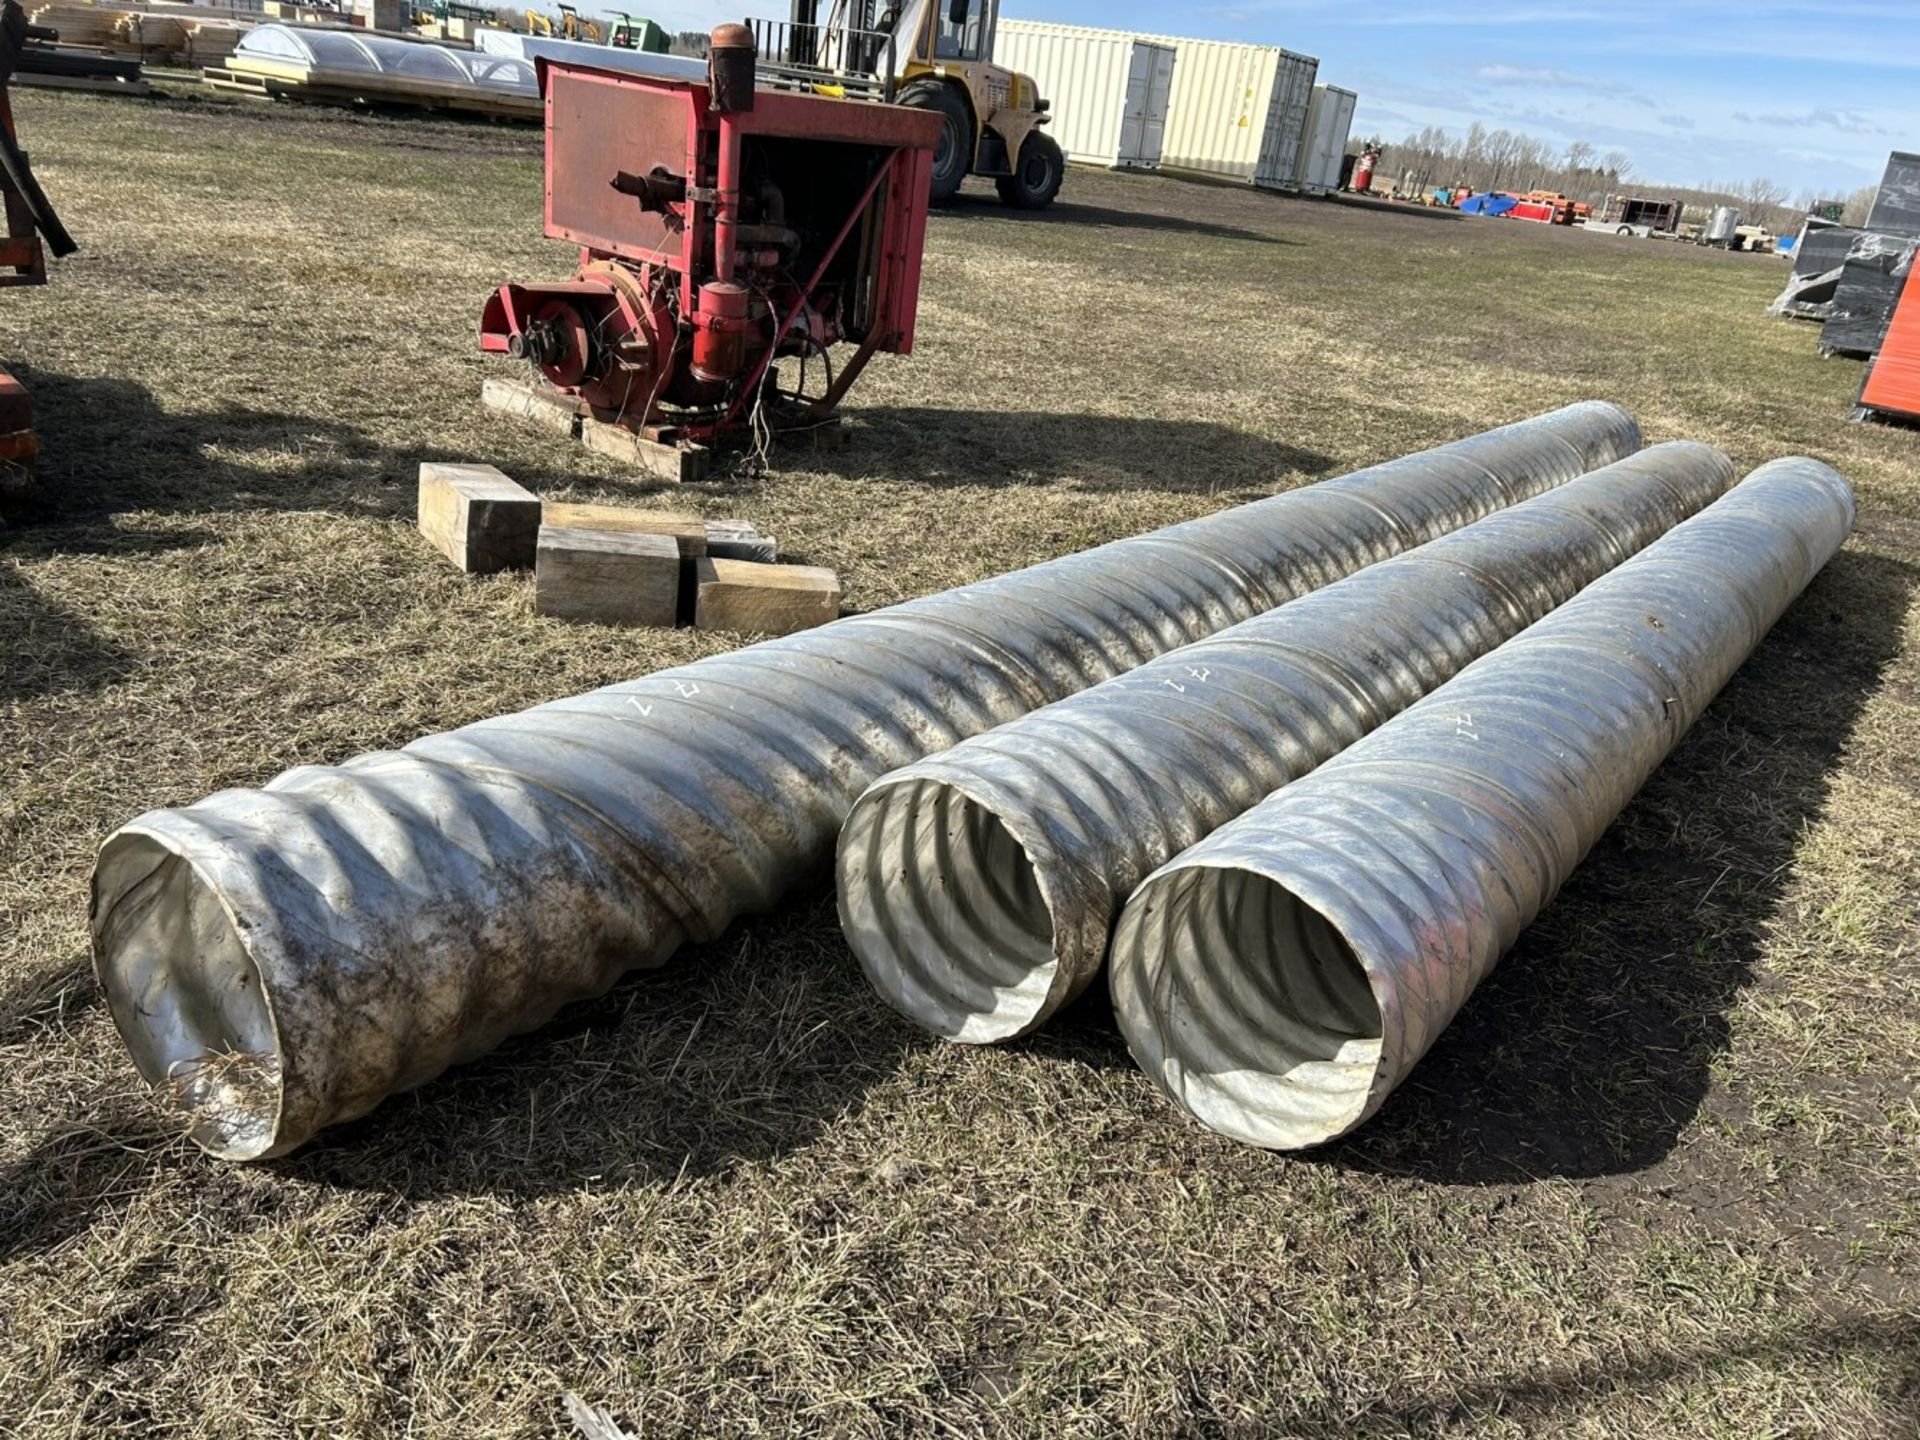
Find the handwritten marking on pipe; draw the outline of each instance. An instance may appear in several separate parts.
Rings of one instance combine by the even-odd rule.
[[[650,717],[653,708],[651,704],[642,704],[637,697],[627,697],[627,703],[635,708],[642,717]]]
[[[1470,711],[1452,717],[1456,724],[1455,734],[1477,742],[1478,736],[1473,726],[1473,717]]]

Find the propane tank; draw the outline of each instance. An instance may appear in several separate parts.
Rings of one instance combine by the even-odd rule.
[[[1369,147],[1363,151],[1354,168],[1351,181],[1351,190],[1357,193],[1364,193],[1369,189],[1372,177],[1382,152],[1378,148]]]

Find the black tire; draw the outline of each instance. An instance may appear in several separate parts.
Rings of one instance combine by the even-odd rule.
[[[898,96],[897,104],[941,113],[945,120],[933,159],[931,201],[941,203],[951,198],[959,189],[970,169],[973,128],[972,118],[967,102],[952,85],[939,81],[919,81],[907,86]]]
[[[1024,142],[1013,175],[998,178],[996,184],[1001,200],[1016,208],[1032,211],[1044,209],[1052,203],[1064,180],[1064,156],[1058,144],[1049,135],[1036,131],[1030,133]]]

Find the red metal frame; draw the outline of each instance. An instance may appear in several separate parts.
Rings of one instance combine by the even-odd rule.
[[[865,219],[872,289],[859,349],[810,409],[820,415],[835,406],[875,352],[910,353],[914,336],[932,163],[942,119],[929,112],[781,91],[759,91],[748,110],[716,111],[701,82],[543,59],[536,64],[546,110],[543,216],[545,233],[580,246],[580,275],[568,284],[501,287],[482,322],[482,350],[518,353],[524,317],[546,301],[573,296],[604,301],[614,270],[646,287],[662,269],[668,294],[677,291],[680,324],[693,326],[690,366],[693,381],[733,386],[720,417],[681,421],[678,435],[704,441],[738,426],[798,323],[830,344],[835,334],[820,317],[834,312],[826,281]],[[872,172],[803,287],[789,273],[763,291],[745,251],[731,242],[739,208],[741,141],[755,136],[822,147],[822,166],[874,163]],[[751,333],[773,320],[772,344],[754,340],[751,357],[728,358],[729,337],[748,334],[746,291],[757,291],[768,306]],[[650,431],[657,416],[649,395],[643,412],[620,410],[625,423]],[[591,392],[598,379],[573,385],[542,360],[549,377],[571,393]],[[816,236],[825,230],[817,203],[811,220]],[[860,147],[833,159],[827,151],[838,146]],[[550,329],[540,354],[554,355]]]
[[[41,285],[47,282],[45,253],[30,211],[22,197],[0,176],[0,197],[3,201],[8,233],[0,242],[0,269],[10,269],[13,273],[0,275],[0,286]],[[0,84],[0,123],[9,139],[17,138],[9,91]]]

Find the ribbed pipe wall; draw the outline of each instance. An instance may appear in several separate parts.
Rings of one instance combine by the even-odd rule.
[[[1775,622],[1843,542],[1855,518],[1852,494],[1840,476],[1819,462],[1796,457],[1762,467],[1717,503],[1369,736],[1158,870],[1129,899],[1116,930],[1110,976],[1116,1013],[1134,1057],[1176,1102],[1212,1129],[1256,1145],[1298,1149],[1343,1135],[1372,1115]]]
[[[201,1145],[231,1159],[272,1155],[547,1020],[562,1004],[604,992],[624,970],[661,962],[684,941],[714,938],[739,914],[766,909],[799,879],[822,871],[851,802],[877,776],[1638,449],[1638,427],[1617,407],[1589,403],[1372,469],[984,582],[325,768],[296,768],[261,790],[227,790],[188,808],[144,814],[108,839],[95,869],[92,917],[96,968],[118,1027],[143,1075],[164,1089]]]
[[[1731,461],[1709,446],[1678,442],[1642,452],[881,778],[854,804],[838,845],[838,892],[843,929],[870,982],[893,1007],[934,1033],[965,1042],[1003,1041],[1033,1031],[1099,974],[1121,903],[1146,874],[1287,782],[1305,774],[1720,496],[1736,477]]]

